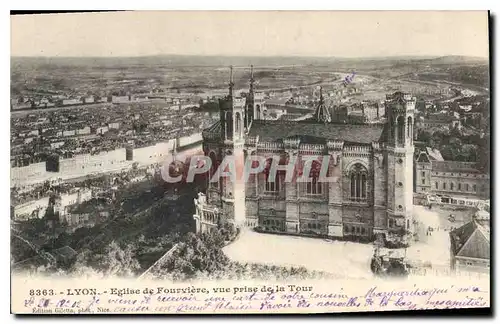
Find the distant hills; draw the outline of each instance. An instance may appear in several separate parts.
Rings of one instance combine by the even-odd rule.
[[[208,67],[213,66],[226,66],[230,65],[239,66],[247,66],[251,64],[258,66],[283,66],[306,65],[326,65],[348,63],[383,63],[387,64],[408,63],[427,64],[431,65],[462,64],[488,64],[488,58],[461,56],[402,56],[380,57],[347,58],[335,57],[309,57],[287,56],[264,57],[224,56],[168,55],[159,55],[157,56],[127,57],[11,57],[11,64],[15,64],[53,65],[51,64],[74,66],[85,65],[109,67],[118,66],[140,66],[144,65],[155,66],[204,66]]]
[[[441,56],[443,57],[432,58],[434,59],[422,60],[431,64],[481,64],[481,63],[485,64],[489,63],[489,59],[487,58],[476,57],[466,56]]]

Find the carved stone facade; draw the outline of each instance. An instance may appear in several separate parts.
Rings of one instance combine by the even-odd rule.
[[[221,102],[221,120],[203,132],[205,154],[211,158],[214,171],[229,153],[235,154],[236,169],[243,167],[246,157],[256,155],[265,158],[267,163],[263,172],[250,176],[246,182],[240,181],[233,183],[228,178],[222,179],[217,183],[210,183],[207,193],[207,210],[220,207],[222,219],[241,226],[258,227],[265,231],[324,236],[351,239],[371,239],[377,234],[402,236],[413,230],[413,124],[415,99],[408,95],[398,92],[387,97],[386,105],[388,116],[386,124],[367,124],[355,125],[330,123],[321,111],[321,99],[315,115],[322,118],[300,121],[262,121],[255,109],[252,72],[250,92],[245,104],[232,96],[232,82],[230,82],[230,94]],[[245,126],[242,134],[227,134],[228,129],[238,130],[235,119],[238,113],[243,113]],[[308,162],[311,170],[307,182],[298,181],[307,166]],[[281,166],[273,182],[270,166],[275,159],[274,163]],[[228,124],[228,118],[223,119],[222,115],[232,111],[233,121]],[[293,173],[293,181],[286,181],[288,172]],[[323,178],[322,167],[326,172],[327,182]],[[285,170],[295,160],[295,167]]]

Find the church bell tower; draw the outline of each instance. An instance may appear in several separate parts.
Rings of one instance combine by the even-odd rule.
[[[263,93],[255,92],[255,83],[253,65],[251,65],[251,69],[249,87],[249,92],[246,98],[245,119],[244,127],[247,131],[251,127],[253,120],[265,119],[264,118],[265,102]]]
[[[246,99],[246,103],[245,114],[244,125],[245,129],[249,129],[251,124],[254,119],[255,114],[254,109],[255,101],[254,82],[253,65],[251,65],[250,82],[249,88],[249,92]]]
[[[386,106],[388,118],[386,131],[387,172],[387,227],[389,236],[394,235],[400,237],[410,237],[414,231],[413,220],[413,161],[414,147],[413,138],[414,116],[416,99],[409,94],[397,92],[392,95],[388,95],[386,99]]]
[[[231,65],[230,69],[229,88],[229,92],[227,96],[219,101],[220,112],[221,132],[220,153],[221,151],[221,171],[230,172],[234,173],[231,177],[225,176],[220,178],[220,193],[222,208],[225,220],[238,226],[242,226],[245,221],[245,189],[242,177],[244,162],[244,125],[245,109],[246,103],[245,99],[234,95],[233,92],[234,85],[233,78],[233,68]]]

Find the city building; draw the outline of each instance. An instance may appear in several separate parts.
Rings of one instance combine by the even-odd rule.
[[[381,122],[381,120],[385,115],[385,109],[384,105],[378,102],[371,102],[366,101],[349,105],[332,103],[330,110],[332,117],[332,121],[339,123],[350,123],[352,124]]]
[[[86,97],[82,97],[82,102],[86,104],[94,103],[95,102],[95,98],[92,96],[88,96]]]
[[[468,198],[489,199],[489,190],[490,178],[489,174],[482,171],[478,163],[471,162],[451,161],[443,161],[441,155],[437,155],[435,151],[428,150],[427,152],[420,152],[415,163],[415,192],[420,193],[448,195],[452,198],[464,197]]]
[[[80,99],[75,98],[73,99],[63,99],[62,101],[62,105],[77,105],[82,103]]]
[[[66,214],[61,222],[70,227],[73,231],[81,227],[92,227],[100,223],[104,222],[108,219],[110,214],[108,210],[99,206],[96,207],[83,204],[84,205],[74,205],[72,209]]]
[[[229,222],[239,226],[257,227],[265,231],[304,235],[316,235],[357,240],[381,236],[387,239],[400,239],[413,230],[413,127],[415,99],[408,94],[397,92],[386,97],[387,122],[383,124],[349,124],[332,122],[321,92],[314,116],[307,120],[296,121],[276,120],[262,120],[260,112],[262,108],[254,89],[253,68],[251,73],[249,94],[245,99],[233,96],[232,68],[228,96],[220,100],[220,120],[203,131],[203,151],[212,161],[211,177],[226,156],[234,156],[236,166],[244,164],[245,157],[257,155],[265,158],[268,162],[264,172],[249,177],[245,182],[238,177],[234,183],[226,177],[219,178],[218,183],[210,182],[207,194],[195,199],[197,232],[207,232],[224,222]],[[292,170],[295,176],[299,176],[305,165],[305,161],[314,156],[320,156],[312,162],[308,182],[286,181],[284,171],[278,171],[273,179],[269,172],[271,163],[288,165],[291,160],[297,159],[298,169]],[[328,177],[336,177],[336,181],[322,182],[319,176],[321,160],[329,156],[326,171]],[[276,155],[280,161],[273,160]]]
[[[108,128],[111,129],[119,129],[120,127],[120,123],[116,122],[110,122],[112,123],[108,123]]]
[[[129,95],[124,95],[126,96],[111,96],[111,102],[114,103],[122,103],[129,102],[135,99],[133,97]]]
[[[89,126],[85,126],[85,127],[80,128],[82,129],[77,129],[76,132],[77,135],[89,135],[91,132],[91,128]]]
[[[385,109],[384,105],[378,102],[363,102],[362,104],[362,108],[363,114],[365,117],[367,121],[376,121],[385,116]]]
[[[456,272],[466,271],[469,272],[476,272],[489,273],[490,269],[490,235],[489,212],[488,215],[476,214],[473,220],[450,232],[450,265],[452,270]]]
[[[437,113],[435,114],[431,114],[427,116],[421,121],[418,122],[418,127],[430,132],[439,131],[449,130],[455,128],[461,128],[461,123],[459,118],[452,114],[442,113]]]

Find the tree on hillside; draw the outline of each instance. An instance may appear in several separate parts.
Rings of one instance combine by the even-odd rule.
[[[460,138],[464,135],[462,131],[457,127],[455,127],[450,130],[449,135],[452,138]]]
[[[420,130],[417,136],[417,141],[419,141],[425,143],[426,146],[432,147],[433,143],[433,137],[431,133],[427,131],[423,130]]]
[[[82,253],[77,258],[72,270],[77,273],[85,272],[89,268],[105,277],[111,276],[124,277],[131,277],[137,274],[140,269],[140,265],[134,255],[132,246],[127,246],[124,250],[113,240],[104,250],[102,254],[97,254],[89,250]]]
[[[53,247],[53,248],[57,249],[65,246],[70,246],[72,242],[72,238],[71,235],[66,232],[63,232],[58,235],[58,237],[54,240]]]
[[[174,280],[186,280],[198,278],[201,276],[208,276],[215,273],[222,273],[227,269],[230,264],[229,260],[223,252],[221,248],[224,241],[223,237],[218,233],[205,234],[200,237],[190,232],[186,237],[184,241],[180,243],[178,248],[157,273],[155,277],[164,278],[168,278]]]

